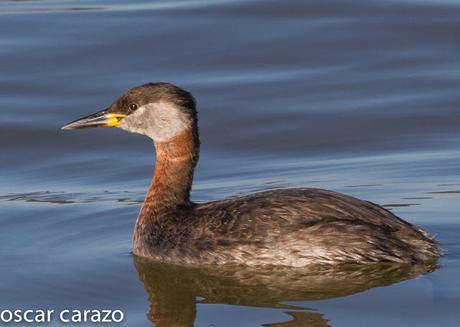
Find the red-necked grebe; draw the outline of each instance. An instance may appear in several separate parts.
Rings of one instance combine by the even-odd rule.
[[[194,171],[199,155],[199,141],[195,101],[190,93],[170,83],[149,83],[127,91],[107,109],[65,125],[62,129],[73,129],[103,126],[115,126],[130,132],[143,134],[153,139],[156,151],[156,161],[154,177],[135,225],[133,239],[133,254],[169,262],[189,264],[227,264],[305,266],[316,264],[395,262],[419,263],[432,260],[442,255],[440,249],[434,240],[424,231],[397,217],[387,210],[375,204],[331,191],[309,188],[271,190],[239,197],[205,203],[195,203],[190,200],[190,193]]]

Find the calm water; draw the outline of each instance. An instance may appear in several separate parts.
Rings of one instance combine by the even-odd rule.
[[[453,326],[458,324],[460,299],[460,52],[460,3],[452,0],[324,1],[95,1],[0,1],[0,309],[119,309],[125,312],[124,326],[264,326]],[[151,175],[154,157],[150,140],[114,129],[61,132],[62,124],[105,107],[124,90],[147,81],[170,81],[189,89],[199,100],[202,153],[192,195],[195,201],[204,201],[271,188],[309,186],[331,189],[386,205],[397,214],[437,235],[446,253],[436,271],[422,275],[423,269],[391,266],[314,273],[280,270],[259,271],[193,269],[135,261],[130,252],[131,230]]]

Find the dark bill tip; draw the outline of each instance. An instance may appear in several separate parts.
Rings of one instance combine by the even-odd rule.
[[[107,113],[107,111],[103,110],[88,116],[80,118],[65,125],[60,129],[65,130],[69,130],[86,128],[103,127],[111,127],[118,126],[121,120],[127,116],[124,114]]]

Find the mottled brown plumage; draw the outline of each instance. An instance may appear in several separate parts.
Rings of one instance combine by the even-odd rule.
[[[169,262],[188,264],[229,264],[303,266],[329,264],[390,262],[417,263],[433,260],[441,255],[439,247],[426,232],[397,217],[387,210],[375,204],[331,191],[310,188],[273,190],[230,199],[198,204],[190,201],[190,192],[194,171],[199,155],[199,142],[195,101],[189,93],[171,84],[158,83],[144,85],[130,90],[111,105],[107,112],[128,115],[120,121],[120,128],[149,136],[154,140],[157,158],[153,180],[136,223],[133,238],[133,251],[136,255]],[[71,128],[80,128],[79,122],[71,124]],[[129,111],[132,106],[140,109]]]
[[[374,204],[331,191],[316,189],[285,189],[262,192],[241,197],[200,204],[190,203],[189,196],[196,156],[184,140],[188,140],[187,132],[166,143],[156,144],[157,158],[154,180],[149,190],[135,228],[134,241],[134,253],[138,255],[176,263],[207,264],[240,263],[252,265],[271,264],[294,266],[303,266],[312,264],[365,263],[388,261],[399,262],[423,262],[439,255],[437,245],[422,231],[397,217],[387,210]]]

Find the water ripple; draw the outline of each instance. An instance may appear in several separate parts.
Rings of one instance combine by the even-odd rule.
[[[94,192],[88,193],[73,193],[49,191],[40,191],[34,192],[0,195],[0,201],[36,202],[40,203],[57,204],[81,204],[90,203],[111,202],[115,202],[128,205],[138,204],[144,201],[127,191],[123,192],[112,192],[106,191],[98,193]]]

